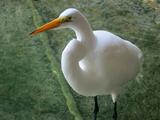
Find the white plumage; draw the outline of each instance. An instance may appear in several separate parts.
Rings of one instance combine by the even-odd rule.
[[[115,103],[114,111],[114,119],[117,120],[116,104],[116,100],[117,96],[122,88],[129,80],[134,80],[140,69],[142,62],[142,53],[140,49],[136,46],[130,42],[123,39],[109,32],[100,30],[94,31],[93,32],[86,18],[77,10],[73,8],[69,8],[60,14],[58,18],[44,25],[31,33],[33,35],[46,30],[53,28],[70,28],[74,30],[76,34],[76,38],[70,41],[65,48],[62,54],[61,65],[62,71],[68,83],[71,87],[74,90],[78,93],[85,96],[109,95],[112,95],[113,102]],[[95,103],[94,120],[96,120],[96,116],[98,111],[97,97],[95,97]]]
[[[140,69],[141,62],[142,56],[140,49],[130,42],[122,39],[119,37],[109,32],[105,31],[98,30],[92,32],[91,28],[89,24],[83,15],[78,11],[74,9],[68,9],[59,16],[73,16],[74,23],[68,23],[62,26],[69,27],[75,31],[77,37],[69,42],[65,48],[62,54],[61,64],[64,75],[67,81],[72,88],[78,93],[85,96],[89,96],[106,95],[111,94],[114,102],[116,97],[119,94],[120,90],[125,83],[130,80],[133,80],[136,76]]]

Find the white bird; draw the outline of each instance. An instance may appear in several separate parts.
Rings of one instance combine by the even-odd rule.
[[[69,8],[62,12],[59,17],[44,25],[38,28],[30,34],[34,35],[41,32],[54,28],[70,28],[75,31],[76,37],[71,40],[67,45],[62,53],[61,64],[62,71],[68,83],[72,89],[81,95],[86,96],[94,96],[95,103],[94,114],[94,120],[96,120],[99,109],[98,105],[97,96],[100,95],[111,95],[114,105],[114,120],[117,120],[117,108],[116,99],[122,88],[129,80],[134,80],[140,69],[142,62],[142,53],[140,49],[136,46],[130,42],[123,39],[109,32],[101,30],[92,31],[91,27],[86,18],[82,14],[82,13],[77,10],[73,8]]]

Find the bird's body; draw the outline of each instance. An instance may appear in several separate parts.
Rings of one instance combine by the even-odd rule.
[[[105,95],[110,94],[117,95],[124,84],[128,81],[134,79],[138,72],[139,72],[141,61],[141,57],[142,55],[140,49],[138,48],[130,42],[126,41],[115,35],[109,32],[103,31],[94,31],[93,34],[94,36],[92,40],[93,42],[93,46],[89,46],[92,48],[87,48],[87,44],[82,42],[75,39],[71,40],[68,44],[64,50],[62,54],[62,69],[66,79],[71,87],[78,93],[85,96],[90,96]],[[80,52],[82,58],[76,59],[72,59],[74,58],[78,58]]]
[[[76,9],[71,8],[66,10],[60,14],[59,18],[52,21],[37,29],[37,30],[31,33],[34,34],[53,28],[57,27],[70,28],[75,31],[77,37],[69,42],[65,48],[62,54],[61,65],[62,71],[67,81],[73,90],[82,95],[87,96],[108,95],[112,95],[113,102],[116,102],[116,98],[119,93],[121,89],[129,80],[133,80],[139,72],[142,61],[142,54],[140,49],[136,46],[130,42],[123,39],[109,32],[100,30],[92,31],[91,27],[86,18]],[[95,120],[96,120],[96,115],[98,110],[97,97],[95,99]],[[115,105],[115,116],[116,116],[116,108],[116,103]]]

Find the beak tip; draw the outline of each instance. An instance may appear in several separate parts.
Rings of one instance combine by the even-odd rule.
[[[35,35],[35,31],[32,32],[28,34],[32,36],[33,35]]]

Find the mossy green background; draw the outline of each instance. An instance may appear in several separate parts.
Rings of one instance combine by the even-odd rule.
[[[0,120],[73,120],[74,116],[70,112],[66,103],[66,100],[56,76],[52,73],[52,67],[51,62],[46,53],[46,49],[39,35],[32,37],[28,34],[36,28],[34,17],[32,4],[44,23],[48,22],[59,15],[64,10],[70,7],[74,7],[80,10],[88,19],[93,29],[101,29],[110,31],[117,35],[134,43],[142,49],[144,56],[144,60],[143,69],[137,80],[130,81],[123,90],[118,99],[118,108],[119,120],[156,120],[160,119],[160,41],[160,0],[150,0],[57,0],[1,0],[0,3]],[[61,53],[66,44],[75,36],[74,32],[68,29],[62,29],[64,30],[48,31],[46,33],[48,40],[48,47],[53,51],[51,55],[55,58],[56,62],[54,63],[60,65],[60,59]],[[70,92],[73,96],[76,106],[84,120],[91,120],[94,102],[92,97],[84,97],[79,95],[70,89]],[[112,120],[112,115],[113,105],[110,96],[99,96],[100,111],[98,115],[98,120]]]

